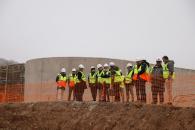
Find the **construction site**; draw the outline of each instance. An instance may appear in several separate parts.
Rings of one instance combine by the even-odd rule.
[[[3,114],[0,119],[0,129],[10,128],[15,129],[15,128],[30,129],[78,129],[82,128],[83,130],[90,129],[99,129],[103,125],[105,129],[158,129],[179,129],[182,127],[188,130],[192,130],[195,126],[195,71],[193,70],[179,68],[175,68],[176,77],[174,81],[173,90],[173,106],[158,106],[150,105],[152,101],[151,88],[151,84],[147,84],[147,105],[136,103],[105,103],[91,102],[92,98],[89,89],[86,90],[84,96],[84,103],[72,102],[67,102],[68,92],[67,89],[63,103],[56,100],[56,85],[55,78],[63,66],[67,69],[67,73],[70,73],[72,68],[77,67],[80,62],[86,66],[85,73],[89,73],[90,69],[90,66],[95,65],[99,63],[103,64],[111,61],[115,62],[125,73],[125,65],[129,62],[134,63],[136,62],[124,60],[101,58],[79,57],[54,57],[52,58],[43,58],[30,60],[23,64],[18,64],[3,66],[1,66],[0,75],[1,82],[0,93],[0,113]],[[157,125],[164,120],[171,120],[175,125],[160,127]],[[147,124],[157,119],[158,121],[152,126]],[[141,117],[142,123],[138,125],[136,120],[139,120]],[[33,124],[28,124],[28,120],[33,120]],[[56,116],[63,113],[63,118]],[[39,119],[46,120],[40,123]],[[76,113],[78,120],[74,119]],[[101,114],[101,111],[105,111],[106,112]],[[26,125],[20,125],[25,122]],[[154,114],[156,116],[149,117]],[[123,122],[122,125],[118,122]],[[131,126],[127,123],[130,122]],[[165,102],[166,100],[166,94],[165,96]],[[186,119],[182,117],[184,115]],[[96,114],[98,115],[96,119]],[[160,124],[163,126],[163,123]]]
[[[0,130],[195,130],[195,61],[193,57],[195,45],[195,0],[80,0],[0,0],[0,110]]]

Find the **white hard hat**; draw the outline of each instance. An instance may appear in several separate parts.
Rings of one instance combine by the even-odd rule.
[[[85,68],[83,64],[81,64],[77,67],[84,69]]]
[[[105,65],[104,63],[104,67],[108,67],[110,66],[106,63]]]
[[[98,69],[102,67],[104,67],[100,64],[98,64],[97,67]]]
[[[76,69],[74,68],[73,67],[72,72],[76,72]]]
[[[110,66],[115,66],[115,63],[114,62],[110,62],[109,65]]]
[[[91,66],[91,69],[95,69],[95,66]]]
[[[129,67],[134,66],[130,63],[128,63],[126,67]]]
[[[61,72],[65,73],[67,71],[65,70],[67,69],[63,68],[62,67]]]

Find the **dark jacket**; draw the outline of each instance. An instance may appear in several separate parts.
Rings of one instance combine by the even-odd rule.
[[[170,60],[168,63],[167,67],[170,73],[173,73],[174,71],[174,61]]]
[[[153,78],[158,78],[159,77],[163,78],[163,68],[164,67],[160,66],[155,65],[152,70],[152,73],[151,74]]]
[[[151,75],[151,80],[152,86],[163,86],[165,81],[163,77],[163,68],[164,67],[160,66],[155,65],[152,70]]]
[[[77,76],[78,80],[82,80],[82,72],[78,71]]]
[[[143,61],[140,66],[141,66],[141,71],[137,73],[139,74],[137,75],[140,75],[146,72],[147,67],[151,66],[150,65],[147,61]]]

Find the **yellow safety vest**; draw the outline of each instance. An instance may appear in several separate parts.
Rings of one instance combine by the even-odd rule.
[[[125,80],[125,76],[123,74],[121,77],[121,82],[120,87],[123,88],[125,87],[124,80]]]
[[[95,72],[92,76],[92,73],[90,73],[89,78],[89,83],[90,83],[94,84],[96,81],[96,76]]]
[[[103,72],[103,69],[100,73],[98,70],[97,75],[98,80],[97,78],[98,82],[99,83],[103,83],[104,82],[101,76],[102,76]]]
[[[114,71],[116,72],[114,76],[114,83],[122,82],[121,81],[121,73],[119,69],[118,71]]]
[[[64,78],[61,74],[57,75],[59,76],[59,81],[57,83],[58,87],[66,87],[67,77],[65,76]]]
[[[145,73],[144,73],[140,75],[139,76],[141,78],[146,81],[149,81],[149,75],[150,71],[149,73],[149,68],[147,64],[146,69]],[[134,75],[133,80],[137,80],[138,79],[138,73],[142,70],[142,66],[139,67],[139,70],[136,64],[134,67]]]
[[[111,84],[111,77],[107,78],[103,78],[103,82],[105,82],[107,84]],[[109,71],[105,72],[103,72],[104,74],[107,73],[107,74],[111,72]]]
[[[74,78],[72,74],[70,74],[69,77],[69,81],[72,82],[76,83],[77,79],[77,76],[75,74]]]
[[[126,75],[125,79],[125,83],[130,84],[128,83],[132,83],[132,78],[133,70],[132,70]]]
[[[167,63],[163,65],[163,77],[164,79],[168,79],[169,75],[168,63]],[[175,72],[173,72],[172,79],[176,78],[175,77]]]
[[[81,80],[82,79],[84,81],[86,81],[86,77],[84,73],[80,71],[82,74]],[[80,83],[80,81],[77,77],[77,83]]]
[[[59,81],[67,81],[67,77],[65,76],[64,78],[60,73],[59,76]]]

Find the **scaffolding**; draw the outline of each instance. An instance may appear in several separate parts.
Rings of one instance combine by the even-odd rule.
[[[24,64],[15,64],[13,65],[1,66],[0,69],[0,102],[23,102],[24,100],[24,75],[25,69]]]

